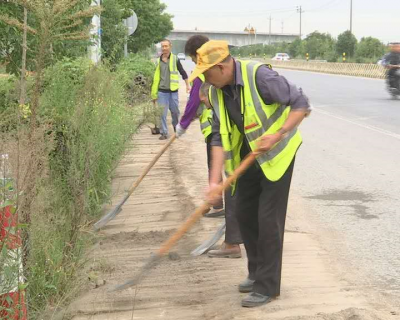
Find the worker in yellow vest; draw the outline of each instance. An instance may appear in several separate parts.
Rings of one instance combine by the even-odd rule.
[[[164,38],[161,42],[162,55],[157,61],[157,65],[154,76],[151,92],[151,96],[154,103],[158,102],[158,105],[162,108],[161,123],[161,135],[160,140],[164,140],[168,138],[168,131],[167,120],[168,110],[170,110],[172,117],[172,124],[175,131],[177,123],[178,125],[180,111],[179,110],[179,100],[178,96],[179,84],[179,73],[186,82],[187,93],[191,92],[187,74],[183,68],[177,56],[171,53],[172,46],[170,40]]]
[[[184,134],[194,119],[198,117],[200,121],[200,126],[207,145],[207,158],[208,166],[210,169],[211,157],[212,122],[213,113],[208,100],[208,88],[207,83],[204,83],[204,76],[200,75],[199,77],[193,80],[190,96],[183,115],[179,123],[176,128],[176,134],[178,138]],[[216,217],[225,215],[226,225],[225,240],[220,248],[211,250],[207,253],[209,257],[231,258],[241,258],[241,252],[240,245],[242,241],[236,217],[234,214],[234,199],[229,192],[225,194],[225,210],[223,210],[224,204],[222,198],[214,205],[210,212],[205,214],[206,217]],[[189,38],[185,46],[185,53],[190,56],[196,64],[196,51],[205,43],[210,40],[202,35],[196,35]],[[222,181],[222,172],[219,176],[219,181]]]
[[[250,293],[242,301],[243,307],[255,307],[265,304],[280,295],[283,243],[288,197],[296,153],[302,141],[298,126],[310,110],[308,99],[303,93],[267,65],[252,61],[235,60],[229,53],[228,43],[224,41],[208,41],[197,52],[197,65],[190,78],[204,74],[205,80],[213,85],[209,94],[214,113],[213,126],[212,157],[210,191],[207,199],[212,203],[218,200],[219,196],[213,197],[218,180],[219,173],[225,163],[225,171],[231,173],[237,168],[244,157],[253,150],[259,152],[256,163],[249,168],[238,180],[232,189],[236,194],[236,215],[248,258],[248,278],[239,285],[239,291]]]

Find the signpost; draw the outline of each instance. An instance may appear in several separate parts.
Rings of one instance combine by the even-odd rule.
[[[91,24],[92,24],[92,28],[90,31],[91,36],[92,36],[91,40],[92,44],[89,47],[89,56],[93,63],[97,64],[101,59],[101,32],[100,17],[99,15],[95,15],[92,19]],[[96,6],[100,5],[100,0],[94,0],[91,2],[91,6]]]
[[[125,19],[124,18],[124,23],[127,28],[128,37],[133,34],[136,30],[138,25],[138,19],[136,13],[132,10],[131,9],[132,14],[129,18]],[[128,55],[128,46],[127,41],[126,39],[124,46],[124,56],[127,57]]]

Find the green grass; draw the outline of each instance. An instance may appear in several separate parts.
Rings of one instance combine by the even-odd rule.
[[[130,74],[149,75],[154,66],[142,57],[130,68],[129,62],[117,72],[112,72],[105,66],[93,66],[87,59],[65,60],[46,70],[43,89],[40,102],[39,123],[44,134],[43,145],[39,149],[44,152],[42,165],[47,167],[42,176],[35,182],[37,191],[31,207],[31,221],[26,230],[29,234],[28,253],[24,272],[27,279],[27,300],[31,319],[40,318],[44,311],[54,309],[67,303],[81,286],[79,282],[85,269],[87,251],[97,236],[92,233],[91,224],[98,219],[104,204],[109,201],[111,194],[111,177],[132,136],[148,114],[149,104],[140,99],[143,95],[132,96],[127,91],[132,88],[126,84]],[[9,97],[13,89],[4,90],[4,111],[10,106]],[[144,86],[139,89],[144,94],[149,87]],[[10,137],[15,136],[15,131],[9,131]],[[29,123],[21,123],[28,128]]]

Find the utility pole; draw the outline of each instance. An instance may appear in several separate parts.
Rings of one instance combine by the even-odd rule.
[[[297,12],[300,13],[300,30],[299,35],[301,41],[302,33],[302,13],[304,13],[303,9],[302,11],[302,6],[298,6],[297,8]]]
[[[352,7],[353,7],[352,5],[353,1],[351,0],[350,1],[350,33],[352,33],[352,18],[353,12]]]
[[[269,45],[271,45],[271,26],[272,18],[270,14],[269,21]]]

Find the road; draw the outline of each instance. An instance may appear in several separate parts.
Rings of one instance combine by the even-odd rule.
[[[303,89],[309,98],[314,109],[310,118],[305,120],[301,126],[304,142],[297,157],[292,192],[299,197],[309,213],[308,218],[317,224],[326,247],[341,264],[343,277],[354,282],[359,286],[371,288],[390,298],[398,305],[400,294],[400,234],[398,230],[400,223],[400,169],[396,160],[400,158],[400,101],[391,100],[386,90],[383,80],[370,79],[277,69],[278,72]],[[192,61],[186,61],[183,66],[190,71],[193,67]]]
[[[384,81],[369,79],[283,70],[279,72],[292,82],[302,87],[309,97],[314,107],[313,115],[303,123],[302,130],[304,137],[304,144],[299,154],[293,187],[327,228],[334,232],[338,238],[333,244],[350,269],[356,271],[365,285],[375,287],[381,292],[400,296],[400,236],[398,230],[400,223],[400,170],[396,161],[400,156],[400,101],[392,101],[385,90]]]

